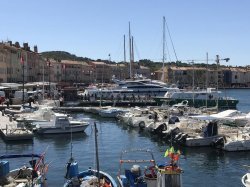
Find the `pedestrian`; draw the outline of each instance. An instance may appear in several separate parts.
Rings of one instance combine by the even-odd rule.
[[[9,100],[9,98],[7,97],[5,101],[5,102],[7,106],[8,109],[9,107],[9,103],[10,105]]]
[[[30,107],[31,107],[31,103],[33,99],[31,98],[33,97],[29,96],[28,101]]]

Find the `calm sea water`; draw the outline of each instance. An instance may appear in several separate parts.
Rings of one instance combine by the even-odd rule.
[[[206,187],[218,186],[223,187],[236,187],[241,186],[241,177],[247,170],[241,165],[250,165],[250,152],[227,153],[209,148],[188,148],[180,147],[182,154],[180,160],[180,164],[184,171],[183,176],[183,182],[184,186],[189,187],[197,186]],[[114,120],[107,120],[96,116],[95,115],[82,114],[73,114],[78,118],[89,118],[96,122],[99,130],[98,136],[99,148],[100,168],[105,171],[108,171],[111,175],[115,177],[118,171],[120,154],[122,150],[137,148],[146,148],[151,149],[154,153],[155,158],[158,163],[163,163],[167,160],[163,157],[165,150],[170,146],[159,140],[159,138],[150,136],[140,133],[136,130],[127,128],[126,126],[119,124]],[[19,153],[40,153],[46,150],[46,161],[51,162],[47,176],[48,180],[48,185],[53,187],[62,186],[64,182],[65,165],[70,156],[71,143],[71,139],[70,135],[52,135],[48,136],[43,136],[35,137],[33,143],[29,142],[24,142],[7,144],[0,139],[0,155],[4,154]],[[94,132],[92,126],[87,128],[85,133],[77,134],[73,134],[72,140],[73,150],[73,157],[79,162],[79,170],[84,170],[91,166],[95,166]],[[238,90],[223,90],[228,96],[232,96],[240,100],[238,105],[238,109],[244,112],[250,112],[250,90]],[[10,166],[12,169],[28,163],[29,159],[15,159],[10,161]]]

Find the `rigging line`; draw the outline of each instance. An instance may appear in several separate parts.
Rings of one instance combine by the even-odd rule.
[[[167,42],[164,42],[167,44],[165,44],[168,55],[169,62],[171,62],[171,58],[169,48]],[[165,58],[167,62],[167,57],[165,57]]]
[[[176,52],[172,39],[168,25],[166,19],[165,22],[168,32],[168,36],[169,34],[170,39],[173,49],[176,59],[177,62],[178,60]]]
[[[138,58],[138,62],[141,58],[140,57],[139,51],[136,44],[135,39],[134,37],[134,44],[137,56]]]

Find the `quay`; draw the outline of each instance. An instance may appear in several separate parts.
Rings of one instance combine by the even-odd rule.
[[[94,109],[95,108],[106,107],[110,106],[115,107],[120,107],[124,108],[128,107],[132,107],[139,106],[137,107],[152,106],[157,106],[157,104],[156,102],[152,100],[146,101],[122,101],[116,102],[108,100],[103,100],[101,103],[99,100],[93,101],[84,101],[86,100],[82,101],[76,106],[67,105],[67,103],[59,107],[54,107],[53,110],[58,111],[77,112],[86,112],[86,109],[90,107]]]
[[[9,105],[9,107],[6,106],[8,105],[0,105],[0,111],[4,110],[8,108],[13,108],[11,109],[19,110],[21,107],[21,105]]]
[[[80,102],[79,106],[112,106],[123,107],[127,107],[144,106],[155,106],[158,104],[153,100],[138,100],[132,101],[124,100],[126,101],[121,100],[119,101],[115,100],[115,101],[108,100],[104,100],[100,101],[101,100],[92,101],[88,101],[84,100]]]

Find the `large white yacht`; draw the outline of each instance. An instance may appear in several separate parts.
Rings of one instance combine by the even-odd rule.
[[[115,81],[116,85],[117,86],[109,87],[101,87],[91,86],[85,89],[85,91],[82,95],[90,95],[88,96],[95,95],[98,99],[101,95],[103,98],[107,98],[109,99],[112,97],[116,97],[120,96],[121,98],[125,96],[126,97],[149,97],[164,96],[166,92],[170,90],[171,89],[177,89],[179,88],[167,86],[167,84],[163,82],[151,80],[149,79],[140,79],[138,80],[131,80],[119,81]]]

